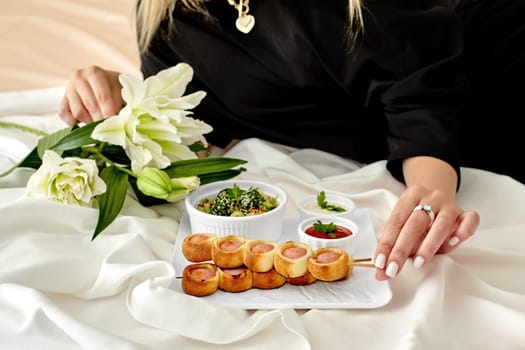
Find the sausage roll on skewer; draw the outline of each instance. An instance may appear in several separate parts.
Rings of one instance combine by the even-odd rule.
[[[271,270],[264,272],[253,272],[253,287],[260,289],[272,289],[277,288],[282,286],[286,283],[287,279],[282,275],[272,268]]]
[[[278,244],[274,242],[261,240],[249,240],[246,244],[244,252],[243,259],[244,264],[250,269],[255,272],[266,272],[272,270],[274,265],[274,257],[278,247]]]
[[[212,246],[212,259],[216,265],[222,268],[235,268],[243,266],[243,261],[244,251],[246,244],[246,240],[245,238],[233,235],[229,235],[224,237],[220,237],[214,241],[214,243]]]
[[[317,281],[317,278],[310,273],[310,271],[307,271],[305,275],[297,277],[292,278],[288,278],[287,281],[290,284],[295,285],[299,285],[303,286],[312,284]]]
[[[243,266],[236,268],[227,268],[225,269],[219,268],[219,289],[229,292],[240,292],[245,291],[252,288],[253,284],[253,275],[251,270]]]
[[[182,252],[185,257],[188,261],[195,262],[202,262],[207,261],[212,259],[211,253],[213,244],[216,238],[217,238],[215,234],[207,233],[195,233],[189,235],[185,237],[182,243]]]
[[[315,251],[312,256],[308,259],[307,263],[308,269],[315,278],[324,281],[332,281],[341,280],[347,278],[351,272],[350,259],[348,253],[338,248],[333,247],[331,248],[321,248]]]
[[[307,260],[313,253],[312,248],[307,244],[301,242],[289,241],[279,245],[274,258],[274,267],[276,271],[288,278],[293,278],[302,276],[306,274],[308,270],[307,265]]]
[[[182,276],[182,289],[187,294],[195,296],[205,296],[213,294],[218,289],[219,283],[219,273],[216,265],[209,263],[197,263],[188,265],[184,268]]]

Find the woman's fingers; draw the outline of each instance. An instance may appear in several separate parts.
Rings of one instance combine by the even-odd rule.
[[[92,66],[87,68],[76,70],[66,87],[66,91],[59,107],[59,115],[67,124],[72,125],[81,122],[87,123],[118,114],[119,111],[122,106],[122,98],[120,92],[120,84],[118,80],[119,72],[108,71],[96,66]]]
[[[450,235],[450,233],[456,231],[456,219],[458,216],[458,209],[455,208],[451,210],[444,209],[440,211],[431,227],[413,255],[414,257],[413,263],[415,268],[420,268],[434,256]]]
[[[93,120],[97,120],[118,114],[119,111],[122,105],[122,101],[120,91],[120,84],[115,84],[118,80],[118,75],[115,75],[114,72],[104,71],[99,69],[88,72],[86,78],[89,85],[89,91],[86,91],[86,97],[93,97],[93,103],[97,105],[94,106],[92,116]]]
[[[61,119],[68,125],[74,125],[78,123],[78,122],[71,112],[69,106],[69,102],[65,95],[59,104],[58,113]]]
[[[68,87],[62,100],[59,107],[59,116],[69,125],[74,125],[80,122],[89,122],[91,119],[89,111],[85,107],[76,89]]]
[[[458,217],[457,226],[456,230],[452,232],[452,234],[448,236],[446,240],[439,249],[437,253],[448,253],[457,248],[459,244],[466,240],[473,235],[476,231],[478,227],[480,222],[480,217],[478,212],[472,211],[466,211],[461,213]]]
[[[383,235],[378,243],[374,260],[374,264],[378,269],[376,273],[376,278],[382,280],[396,276],[401,270],[407,260],[419,246],[425,238],[430,223],[428,215],[420,211],[413,211],[414,206],[407,204],[411,209],[397,209],[406,206],[402,203],[393,212],[385,228]]]
[[[384,232],[379,242],[374,255],[374,263],[377,268],[376,273],[376,279],[383,280],[394,277],[399,273],[408,259],[412,257],[414,267],[419,268],[431,260],[433,256],[439,253],[447,253],[453,250],[461,243],[474,234],[479,224],[479,213],[472,211],[464,212],[454,204],[444,204],[444,209],[434,212],[435,219],[431,226],[428,226],[432,218],[423,210],[414,210],[407,217],[405,209],[398,209],[404,206],[400,201],[387,222]]]
[[[68,92],[67,95],[70,102],[70,109],[76,120],[88,123],[94,120],[100,119],[100,111],[96,97],[92,87],[86,80],[82,79],[76,81],[75,88]]]

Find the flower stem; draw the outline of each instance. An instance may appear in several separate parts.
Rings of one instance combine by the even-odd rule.
[[[98,158],[104,161],[109,164],[114,166],[119,170],[126,173],[131,176],[136,178],[137,176],[138,175],[127,168],[120,166],[115,163],[102,154],[101,149],[101,147],[102,149],[104,144],[101,144],[100,147],[85,147],[84,150],[96,155]]]
[[[11,128],[19,129],[20,130],[34,134],[38,136],[47,136],[48,134],[46,132],[20,124],[11,122],[4,122],[0,121],[0,127]]]

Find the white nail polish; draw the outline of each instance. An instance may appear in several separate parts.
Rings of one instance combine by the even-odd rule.
[[[460,239],[456,236],[455,236],[451,238],[448,243],[452,246],[457,245],[460,241]]]
[[[374,264],[376,267],[381,269],[384,268],[386,260],[386,258],[384,254],[379,254],[376,258]]]
[[[423,257],[419,256],[418,256],[414,259],[413,263],[413,267],[417,269],[418,269],[424,264],[425,260]]]
[[[395,277],[398,271],[399,267],[397,263],[395,262],[390,262],[386,270],[386,275],[390,277]]]

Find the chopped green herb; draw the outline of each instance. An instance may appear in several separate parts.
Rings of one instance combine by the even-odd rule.
[[[320,220],[317,220],[313,225],[316,231],[323,233],[325,233],[331,238],[336,238],[336,234],[335,232],[337,228],[335,224],[331,222],[327,224],[322,223]]]
[[[346,211],[346,209],[337,205],[329,204],[328,203],[326,199],[326,195],[324,191],[321,191],[317,196],[317,202],[319,207],[326,210],[331,211],[338,212],[342,212]]]

